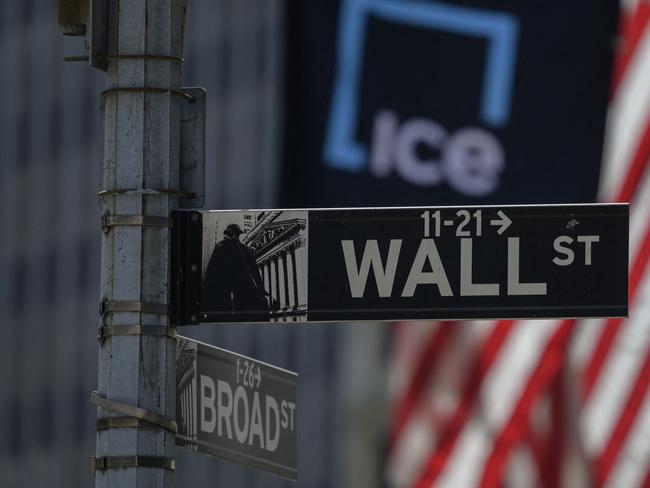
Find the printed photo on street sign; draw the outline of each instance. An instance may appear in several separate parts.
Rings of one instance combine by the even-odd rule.
[[[175,308],[179,324],[230,322],[308,322],[366,320],[471,319],[568,317],[615,317],[627,315],[628,207],[625,203],[623,204],[375,208],[346,209],[194,212],[176,212],[174,281],[176,285]]]
[[[177,422],[179,430],[176,437],[176,444],[184,448],[249,466],[293,480],[297,479],[296,387],[297,377],[295,373],[228,351],[179,336],[177,343]]]
[[[307,249],[306,245],[307,211],[260,211],[254,212],[211,212],[202,214],[202,235],[200,312],[202,321],[217,322],[264,322],[272,320],[299,321],[305,317],[307,306]]]

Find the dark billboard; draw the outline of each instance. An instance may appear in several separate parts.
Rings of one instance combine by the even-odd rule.
[[[288,24],[283,206],[319,206],[512,203],[583,202],[595,200],[599,175],[614,37],[617,24],[617,4],[614,0],[561,2],[344,0],[323,2],[290,2]]]

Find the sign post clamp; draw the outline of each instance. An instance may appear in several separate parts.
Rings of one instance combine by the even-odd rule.
[[[90,457],[89,464],[89,469],[92,476],[95,476],[96,471],[105,471],[111,469],[138,467],[149,467],[160,468],[172,471],[175,471],[175,459],[166,457],[146,456],[139,456],[108,456],[96,458],[97,457]]]

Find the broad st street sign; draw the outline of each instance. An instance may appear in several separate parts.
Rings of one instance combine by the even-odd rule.
[[[370,320],[537,318],[560,317],[615,317],[627,315],[628,239],[628,206],[624,204],[379,208],[299,210],[176,212],[174,216],[174,257],[173,272],[175,313],[178,324],[280,321],[308,322]]]
[[[253,359],[179,336],[177,343],[177,415],[178,433],[176,437],[176,445],[195,451],[236,462],[291,479],[297,480],[296,441],[296,374]]]

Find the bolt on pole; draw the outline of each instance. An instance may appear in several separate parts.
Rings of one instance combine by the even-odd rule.
[[[175,340],[169,316],[170,211],[178,206],[175,193],[179,188],[180,93],[184,23],[187,0],[122,0],[108,3],[107,89],[102,95],[104,124],[101,204],[102,216],[101,294],[102,314],[98,386],[98,425],[95,467],[95,484],[97,488],[173,487],[175,440],[173,421],[175,417]]]

